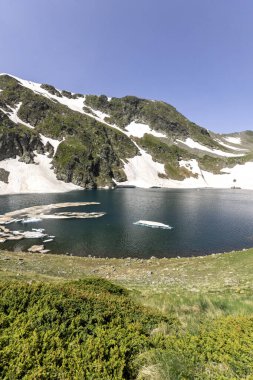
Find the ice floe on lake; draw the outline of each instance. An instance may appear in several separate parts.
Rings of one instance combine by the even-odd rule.
[[[32,223],[36,223],[42,221],[42,219],[40,218],[24,218],[26,219],[22,219],[21,221],[23,224]]]
[[[174,228],[172,226],[157,222],[144,220],[140,220],[138,221],[133,223],[133,224],[138,225],[154,228],[168,229],[170,230]]]
[[[47,236],[48,235],[41,232],[31,231],[24,231],[23,233],[22,231],[22,236],[23,234],[24,238],[31,239],[43,238]]]
[[[36,223],[46,219],[79,219],[98,218],[104,216],[106,212],[77,212],[67,211],[49,214],[52,210],[73,207],[78,207],[94,205],[98,205],[101,203],[95,202],[65,202],[63,203],[59,203],[44,205],[34,206],[8,212],[0,216],[0,243],[4,243],[8,240],[35,239],[44,239],[42,243],[47,243],[51,242],[55,239],[55,235],[48,235],[43,228],[32,228],[32,231],[12,231],[5,227],[6,224],[21,222],[23,224]],[[47,253],[51,250],[44,249],[44,245],[34,245],[27,250],[31,252]]]
[[[18,221],[17,217],[24,223],[35,223],[40,221],[43,219],[76,219],[97,218],[105,215],[105,212],[62,212],[51,214],[49,214],[52,210],[57,209],[71,207],[76,207],[92,205],[98,205],[98,202],[66,202],[62,203],[57,203],[53,204],[45,205],[34,206],[5,213],[4,215],[0,215],[0,224],[7,224]]]

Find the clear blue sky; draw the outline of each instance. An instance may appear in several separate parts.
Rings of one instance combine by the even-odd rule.
[[[163,100],[173,105],[182,113],[200,125],[217,132],[232,132],[253,128],[253,0],[0,0],[0,72],[7,72],[25,79],[52,84],[59,88],[85,93],[104,94],[111,96],[134,95],[147,98]]]

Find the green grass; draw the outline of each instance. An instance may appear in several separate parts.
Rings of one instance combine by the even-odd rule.
[[[61,255],[44,255],[2,251],[0,255],[0,274],[2,281],[10,287],[12,283],[21,288],[33,283],[36,289],[41,283],[49,285],[51,290],[57,294],[58,289],[69,289],[76,294],[76,290],[72,289],[72,280],[85,279],[91,276],[108,279],[121,287],[114,288],[135,305],[142,305],[153,315],[160,314],[160,321],[153,325],[147,336],[147,345],[138,348],[127,365],[135,373],[134,378],[145,380],[208,379],[251,379],[253,375],[252,361],[253,341],[253,249],[243,251],[212,255],[204,257],[173,259],[108,259],[72,257]],[[103,299],[107,287],[114,289],[109,283],[98,282],[98,285],[91,285],[93,294],[100,294]],[[100,336],[99,345],[106,344],[111,338]],[[121,375],[110,374],[100,378],[119,379]],[[89,375],[83,377],[79,374],[80,378],[97,379]],[[95,345],[93,354],[98,356]],[[110,362],[111,354],[106,359],[102,359]],[[111,365],[104,366],[108,372]],[[122,379],[128,379],[127,375],[122,375]],[[122,285],[128,292],[121,289]],[[47,341],[49,346],[51,337]],[[73,358],[69,358],[71,364]]]
[[[144,304],[155,308],[166,314],[172,313],[180,317],[182,321],[187,322],[188,316],[192,316],[198,320],[200,316],[213,314],[224,315],[240,313],[246,314],[252,311],[253,273],[252,269],[253,263],[253,249],[248,250],[193,258],[169,259],[152,259],[148,260],[134,259],[118,259],[84,258],[71,256],[47,254],[47,255],[0,251],[0,274],[3,279],[17,279],[24,281],[62,282],[84,278],[91,275],[112,280],[112,281],[132,290],[132,295],[135,299]]]
[[[59,165],[64,168],[68,165],[71,165],[71,163],[75,158],[79,158],[80,159],[84,156],[88,156],[87,147],[76,137],[69,137],[61,143],[58,148],[56,156],[54,160],[56,166]]]
[[[204,380],[215,379],[217,380],[252,379],[253,371],[253,357],[252,353],[253,341],[253,316],[228,316],[206,321],[199,326],[198,332],[194,333],[184,332],[180,331],[175,334],[167,334],[165,341],[165,348],[160,349],[156,348],[138,357],[142,363],[142,368],[139,373],[139,379],[145,380],[150,379],[172,380],[183,379],[192,379]],[[153,370],[153,373],[147,372],[148,369]]]

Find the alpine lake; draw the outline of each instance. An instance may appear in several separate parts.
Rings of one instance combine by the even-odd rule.
[[[88,190],[54,194],[38,194],[4,195],[0,196],[0,214],[28,207],[66,202],[96,202],[100,204],[75,207],[69,207],[63,211],[76,212],[105,212],[104,216],[98,218],[78,219],[45,219],[31,223],[16,222],[6,225],[10,230],[29,231],[33,229],[45,229],[46,234],[55,236],[52,242],[42,243],[42,239],[24,239],[17,241],[7,241],[1,244],[1,248],[14,251],[26,251],[34,244],[42,244],[53,253],[60,253],[80,256],[149,258],[153,256],[158,258],[167,257],[189,257],[253,247],[253,191],[234,189],[221,190],[205,189],[180,190],[176,189],[157,189],[119,188],[114,190]],[[153,228],[149,226],[133,224],[141,220],[151,221],[170,225],[172,229]]]

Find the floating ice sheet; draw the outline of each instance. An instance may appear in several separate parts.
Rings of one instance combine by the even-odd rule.
[[[72,219],[76,218],[82,219],[93,218],[97,218],[105,215],[104,212],[67,212],[69,211],[50,214],[48,214],[51,210],[69,207],[76,207],[90,205],[98,205],[98,202],[66,202],[64,203],[59,203],[46,205],[42,205],[30,207],[18,210],[12,211],[0,216],[0,224],[6,224],[15,222],[19,220],[23,223],[35,223],[40,221],[43,219]],[[19,217],[19,219],[16,218]]]
[[[23,224],[30,223],[36,223],[42,221],[42,219],[40,218],[25,218],[27,219],[23,219],[22,222]]]
[[[47,237],[47,235],[40,232],[32,231],[25,231],[21,234],[26,238],[32,238],[30,239],[40,238],[44,238],[46,235]]]
[[[48,238],[50,239],[43,240],[43,243],[51,242],[55,239],[52,238]]]
[[[172,226],[157,222],[144,220],[140,220],[138,221],[133,223],[133,224],[138,225],[154,228],[168,229],[170,230],[174,228]]]

